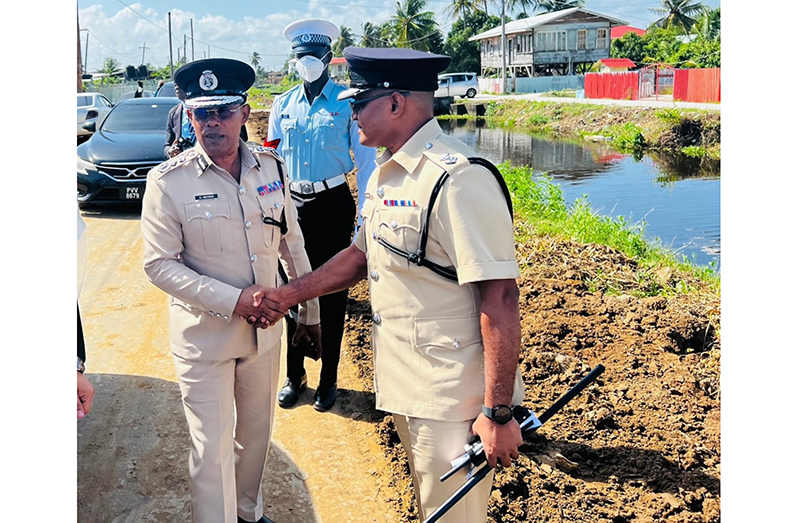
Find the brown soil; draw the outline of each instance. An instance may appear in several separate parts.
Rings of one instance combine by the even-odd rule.
[[[720,499],[719,296],[710,290],[670,297],[636,298],[638,282],[655,276],[663,283],[676,283],[671,273],[651,275],[624,256],[605,247],[533,237],[517,247],[522,266],[521,291],[522,353],[520,361],[526,387],[525,405],[540,414],[599,362],[607,368],[600,378],[545,425],[522,447],[522,454],[514,466],[497,472],[489,508],[489,522],[593,521],[617,523],[639,521],[720,522]],[[406,522],[418,521],[405,455],[388,414],[376,432],[390,459],[390,489],[383,490]],[[346,338],[349,355],[357,365],[365,388],[370,386],[372,376],[370,334],[371,320],[366,283],[362,282],[351,291]],[[603,273],[603,288],[612,285],[621,292],[613,296],[592,288]],[[685,282],[701,289],[697,280]]]
[[[520,362],[526,386],[525,405],[540,414],[599,362],[607,368],[602,376],[529,439],[513,467],[497,471],[489,508],[490,523],[559,521],[606,522],[660,521],[700,523],[720,521],[720,341],[719,337],[720,303],[718,293],[699,281],[667,271],[653,273],[609,248],[534,236],[533,231],[519,230],[517,235],[528,239],[516,245],[523,274],[519,282],[521,294],[522,347]],[[389,414],[374,412],[366,414],[376,425],[374,437],[387,454],[387,471],[379,471],[380,491],[404,522],[418,521],[406,459]],[[371,314],[366,283],[362,282],[350,291],[343,359],[353,362],[364,390],[372,391]],[[671,293],[670,297],[639,297],[652,280],[670,290],[684,284],[694,290],[689,294]],[[255,110],[249,123],[251,140],[263,142],[268,112]]]

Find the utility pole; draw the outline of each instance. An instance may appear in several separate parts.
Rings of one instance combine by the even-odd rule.
[[[86,72],[88,67],[88,63],[87,59],[88,53],[88,47],[89,33],[87,29],[83,30],[86,31],[86,35],[85,52],[83,58],[84,58],[84,62],[83,71]]]
[[[171,16],[171,12],[168,12],[168,22],[169,44],[169,51],[170,51],[169,55],[170,75],[170,79],[174,79],[173,72],[173,60],[172,49]]]
[[[502,58],[502,83],[501,90],[502,94],[506,94],[506,57],[507,49],[505,13],[505,6],[506,0],[502,0],[502,34],[501,38]]]
[[[77,23],[77,92],[79,93],[83,92],[82,78],[81,55],[80,37],[79,16],[79,10],[78,15],[76,19]]]
[[[141,62],[142,66],[144,64],[145,52],[146,49],[150,49],[146,46],[146,42],[144,42],[143,46],[139,47],[142,48],[142,58]]]
[[[191,42],[192,44],[192,63],[195,59],[194,54],[194,43],[193,24],[193,19],[190,19]]]
[[[186,54],[187,48],[186,42],[187,38],[185,34],[184,35],[183,55],[184,59],[183,62],[184,64],[188,63]]]

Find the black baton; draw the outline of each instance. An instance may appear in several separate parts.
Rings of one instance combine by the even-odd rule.
[[[476,466],[484,463],[482,467],[474,471],[469,479],[445,502],[434,511],[423,523],[433,523],[437,521],[490,472],[491,468],[487,463],[481,441],[477,441],[466,448],[466,453],[453,461],[453,468],[441,477],[439,481],[444,481],[450,477],[459,470],[469,465]],[[538,418],[530,411],[526,411],[527,416],[520,422],[523,440],[528,437],[566,405],[570,401],[598,377],[605,369],[604,365],[599,364],[572,388],[564,394]],[[515,411],[516,419],[519,415],[519,411]]]

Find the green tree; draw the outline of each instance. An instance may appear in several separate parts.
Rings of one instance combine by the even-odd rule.
[[[696,21],[692,28],[693,34],[706,41],[720,41],[720,31],[721,25],[720,8],[714,9],[707,8],[704,12]]]
[[[105,74],[110,75],[117,71],[120,67],[119,63],[112,57],[108,57],[104,60],[101,72]]]
[[[373,48],[380,47],[386,47],[381,38],[380,27],[370,22],[366,22],[362,24],[362,35],[359,46],[364,47],[369,47]]]
[[[254,51],[251,56],[250,59],[250,64],[251,64],[253,68],[257,69],[261,61],[261,58],[258,52]]]
[[[517,9],[521,8],[520,9],[521,14],[526,15],[522,17],[524,18],[528,17],[527,12],[534,12],[538,7],[540,3],[539,0],[506,0],[505,9],[506,14],[513,12]],[[518,19],[521,19],[520,14]]]
[[[474,13],[480,10],[480,4],[482,4],[482,0],[452,0],[451,4],[445,8],[444,12],[446,12],[450,18],[459,19]]]
[[[463,18],[456,20],[452,26],[446,40],[443,50],[444,54],[451,56],[452,60],[446,71],[453,72],[478,72],[480,68],[480,43],[475,41],[471,43],[468,39],[472,36],[501,24],[500,16],[491,16],[480,10]]]
[[[612,58],[627,58],[638,64],[643,63],[645,57],[644,42],[643,37],[634,32],[629,32],[618,38],[612,40],[610,54]]]
[[[379,27],[380,38],[386,47],[395,47],[396,37],[396,28],[389,19],[388,21],[382,23]]]
[[[691,4],[692,0],[661,0],[661,7],[653,7],[648,9],[661,17],[651,25],[658,27],[665,28],[677,27],[681,29],[683,33],[688,34],[696,21],[694,17],[703,13],[706,8],[703,4],[695,2]]]
[[[585,0],[538,0],[536,10],[545,13],[553,12],[570,8],[583,6],[585,4]]]
[[[346,26],[342,25],[339,30],[340,32],[339,37],[333,45],[332,48],[333,56],[339,57],[343,55],[343,50],[347,47],[354,46],[355,44],[354,36],[350,28]]]
[[[395,29],[395,44],[399,47],[411,48],[419,50],[435,52],[435,47],[442,48],[442,38],[433,11],[422,11],[426,6],[425,0],[405,0],[405,4],[396,3],[396,13],[390,20]]]

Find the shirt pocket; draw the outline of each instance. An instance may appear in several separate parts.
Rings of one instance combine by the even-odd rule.
[[[314,130],[314,138],[317,142],[321,150],[339,152],[349,152],[349,141],[347,140],[348,124],[348,119],[343,115],[335,116],[323,115],[319,117]]]
[[[282,237],[280,227],[281,217],[283,216],[284,204],[283,196],[281,189],[271,193],[257,197],[261,212],[261,227],[265,246],[271,250],[276,250]]]
[[[395,247],[414,255],[419,249],[422,213],[420,208],[387,207],[377,209],[374,213],[372,229],[377,239],[382,239]],[[407,258],[391,250],[384,245],[380,245],[378,249],[378,263],[388,270],[399,272],[409,272],[411,267],[416,267],[415,263],[411,263]]]
[[[185,202],[185,209],[187,221],[187,226],[184,232],[187,246],[201,244],[205,255],[216,256],[229,255],[234,251],[233,230],[231,222],[229,205],[226,200],[205,200],[202,201]]]
[[[417,349],[428,353],[438,351],[450,352],[467,351],[469,347],[480,344],[482,340],[479,316],[475,315],[445,317],[415,318],[414,342]]]
[[[282,145],[281,150],[287,150],[292,146],[297,144],[299,131],[297,123],[297,118],[286,118],[280,120],[280,126],[282,137]]]

